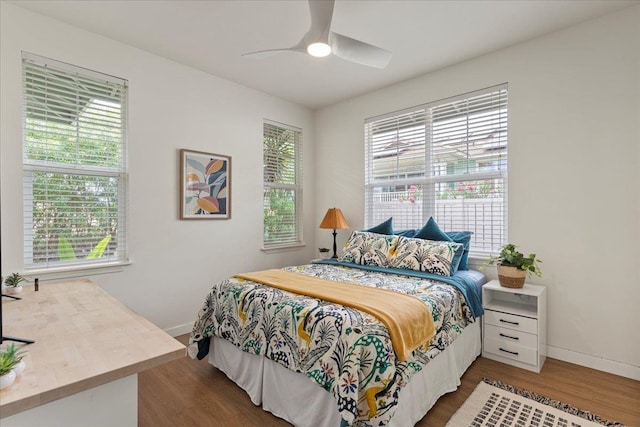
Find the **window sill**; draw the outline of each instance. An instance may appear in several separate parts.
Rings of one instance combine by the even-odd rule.
[[[302,242],[300,243],[296,243],[290,244],[265,247],[264,246],[261,250],[266,253],[271,253],[284,252],[293,251],[297,250],[306,246],[307,245]]]
[[[74,278],[81,277],[85,277],[89,275],[97,275],[121,272],[127,266],[131,264],[130,260],[122,262],[104,264],[96,265],[80,266],[56,267],[44,269],[26,269],[23,275],[26,279],[35,279],[36,277],[42,280],[53,280]]]

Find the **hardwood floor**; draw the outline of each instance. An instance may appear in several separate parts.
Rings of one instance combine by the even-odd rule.
[[[243,427],[264,426],[277,427],[291,425],[254,405],[244,391],[237,386],[222,373],[203,360],[199,361],[185,358],[139,373],[139,426],[188,426]],[[457,391],[443,396],[422,420],[415,426],[424,427],[444,426],[451,416],[473,391],[482,378],[495,379],[595,413],[606,419],[624,423],[629,427],[640,426],[640,382],[548,358],[541,373],[537,374],[479,357],[464,375]],[[183,335],[177,339],[186,344],[189,335]]]

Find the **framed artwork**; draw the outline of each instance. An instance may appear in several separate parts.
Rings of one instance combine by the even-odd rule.
[[[180,149],[181,164],[180,183],[180,219],[231,219],[231,157],[212,153]]]

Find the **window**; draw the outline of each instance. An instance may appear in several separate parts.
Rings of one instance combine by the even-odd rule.
[[[274,122],[265,121],[263,129],[264,192],[264,229],[263,240],[265,249],[301,245],[302,241],[302,229],[301,225],[302,211],[302,134],[300,129]]]
[[[127,260],[126,243],[126,210],[127,176],[126,128],[127,81],[53,60],[25,53],[23,57],[23,125],[24,263],[26,270],[50,270],[122,263]]]
[[[496,253],[501,245],[506,244],[507,163],[508,122],[507,116],[507,86],[503,85],[431,103],[386,115],[365,120],[365,220],[367,228],[393,216],[393,229],[421,228],[431,215],[445,231],[474,231],[470,251],[478,256]]]

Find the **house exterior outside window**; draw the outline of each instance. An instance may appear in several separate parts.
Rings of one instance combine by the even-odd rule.
[[[298,246],[302,245],[302,199],[303,195],[302,176],[302,133],[301,129],[275,122],[265,120],[263,127],[263,166],[264,170],[263,203],[264,212],[263,243],[264,249],[274,249]]]
[[[127,160],[127,81],[122,79],[31,54],[23,53],[23,155],[24,265],[26,272],[51,271],[123,264],[127,262],[127,211],[126,206],[128,181]]]
[[[444,231],[472,231],[471,253],[482,256],[494,253],[507,241],[507,181],[508,125],[507,84],[442,100],[365,120],[365,227],[374,226],[393,216],[393,230],[421,228],[431,215]]]

